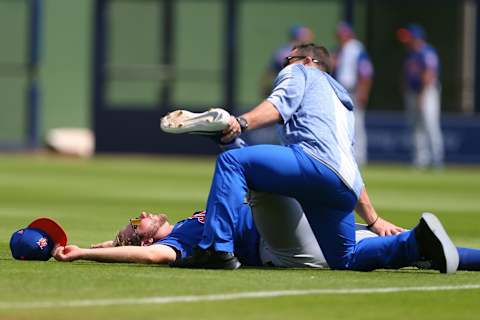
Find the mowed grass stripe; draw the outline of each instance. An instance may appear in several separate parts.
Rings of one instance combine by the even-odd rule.
[[[316,289],[294,290],[272,291],[243,292],[237,293],[215,294],[192,296],[177,296],[155,297],[138,298],[116,299],[92,299],[65,301],[59,300],[53,301],[33,302],[11,303],[0,303],[0,309],[25,309],[48,308],[81,307],[109,306],[120,305],[159,304],[218,301],[245,299],[271,298],[278,297],[314,295],[340,295],[363,294],[377,294],[407,292],[415,292],[473,290],[480,289],[480,284],[465,285],[412,287],[361,288],[341,289]]]
[[[186,217],[196,210],[204,208],[214,167],[214,158],[118,157],[96,157],[89,161],[32,155],[0,155],[0,290],[0,305],[0,319],[81,319],[124,320],[142,317],[150,318],[157,313],[172,319],[260,319],[264,320],[293,319],[346,319],[353,315],[360,320],[372,319],[385,314],[392,320],[409,318],[440,319],[471,319],[472,310],[476,315],[479,288],[463,289],[459,287],[480,285],[480,272],[460,272],[453,276],[442,275],[437,272],[408,268],[400,270],[381,270],[369,273],[322,270],[286,270],[246,268],[233,272],[214,270],[185,270],[152,265],[95,263],[84,261],[70,263],[46,262],[18,262],[11,258],[8,243],[11,233],[42,214],[59,220],[69,233],[69,243],[84,246],[112,238],[118,229],[142,210],[167,213],[173,222]],[[479,217],[480,199],[477,194],[480,189],[480,169],[449,167],[440,172],[418,172],[407,167],[373,165],[366,168],[364,178],[378,212],[384,217],[408,228],[415,226],[422,211],[431,211],[437,214],[457,245],[480,247],[480,221]],[[224,300],[201,300],[197,303],[186,301],[187,308],[181,308],[181,301],[148,303],[143,299],[190,299],[216,299],[220,294]],[[380,290],[421,288],[422,291],[376,292],[341,293],[346,291],[370,289]],[[84,303],[114,301],[112,306],[62,306],[62,303]],[[31,304],[51,303],[53,307],[35,307]],[[252,297],[265,292],[274,296]],[[291,291],[301,291],[294,297]],[[135,302],[125,304],[125,299]],[[316,294],[310,290],[322,290]]]

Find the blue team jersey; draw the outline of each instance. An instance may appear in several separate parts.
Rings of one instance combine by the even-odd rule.
[[[404,69],[405,79],[407,85],[409,89],[415,92],[420,92],[422,85],[422,77],[423,73],[427,70],[432,70],[438,77],[439,67],[439,59],[436,50],[432,47],[426,43],[420,50],[416,51],[410,51],[405,61]]]
[[[315,67],[307,67],[301,64],[293,64],[284,68],[276,78],[273,91],[267,100],[273,104],[281,115],[284,124],[278,126],[283,145],[300,145],[304,151],[325,164],[335,172],[343,182],[359,196],[363,186],[363,181],[353,154],[354,124],[353,103],[347,91],[328,74]]]
[[[248,211],[239,214],[239,220],[235,229],[234,246],[234,254],[244,266],[260,266],[261,262],[259,254],[259,234],[255,227],[249,205],[245,205],[240,209]],[[173,229],[169,236],[155,243],[169,246],[175,249],[182,258],[189,256],[201,240],[204,228],[205,218],[205,211],[194,213],[191,217],[180,221],[175,224]]]

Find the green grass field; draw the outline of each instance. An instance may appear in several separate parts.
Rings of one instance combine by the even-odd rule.
[[[15,261],[11,258],[8,243],[11,234],[38,216],[50,216],[61,222],[69,234],[69,242],[83,246],[112,238],[118,228],[142,210],[168,213],[171,221],[176,221],[204,207],[213,168],[213,158],[133,157],[98,157],[93,160],[83,160],[36,155],[0,155],[0,306],[0,319],[233,319],[473,319],[478,318],[480,289],[466,289],[460,286],[480,285],[480,273],[462,272],[448,276],[431,271],[419,271],[413,268],[396,271],[381,270],[370,273],[320,270],[290,270],[246,268],[235,271],[187,270],[158,266],[130,264],[107,264],[82,261],[72,263]],[[480,247],[480,167],[451,167],[441,172],[421,172],[399,166],[371,166],[363,172],[372,199],[381,215],[405,227],[414,227],[422,210],[437,213],[457,245]],[[432,291],[414,291],[374,292],[375,288],[413,288]],[[445,285],[455,290],[444,290]]]

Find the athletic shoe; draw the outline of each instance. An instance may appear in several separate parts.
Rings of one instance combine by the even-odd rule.
[[[431,267],[443,273],[455,273],[458,267],[459,261],[458,251],[450,239],[442,225],[436,216],[431,213],[423,213],[419,223],[415,229],[415,236],[418,243],[420,253],[422,260],[431,261]]]
[[[234,270],[240,268],[241,264],[235,256],[231,253],[211,250],[212,249],[205,250],[199,249],[201,248],[196,248],[191,256],[185,258],[175,259],[177,260],[170,265],[174,267],[185,268],[219,269],[223,269]]]
[[[169,113],[161,119],[160,126],[163,131],[168,133],[179,134],[184,133],[206,135],[220,135],[223,130],[228,127],[230,116],[228,112],[220,108],[213,108],[205,112],[197,113],[184,110],[177,110]]]

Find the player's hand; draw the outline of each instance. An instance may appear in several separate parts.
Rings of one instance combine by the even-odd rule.
[[[224,143],[229,143],[241,134],[241,129],[240,125],[234,116],[230,116],[229,122],[229,126],[225,129],[222,131],[223,137],[222,135],[221,142]]]
[[[53,250],[52,251],[52,256],[58,261],[62,261],[67,262],[76,260],[81,258],[82,249],[75,245],[69,245],[64,247],[62,246],[55,246]]]
[[[375,233],[381,236],[384,236],[395,235],[404,231],[406,230],[393,224],[388,221],[383,219],[380,216],[378,219],[372,227],[370,227],[370,230]]]

